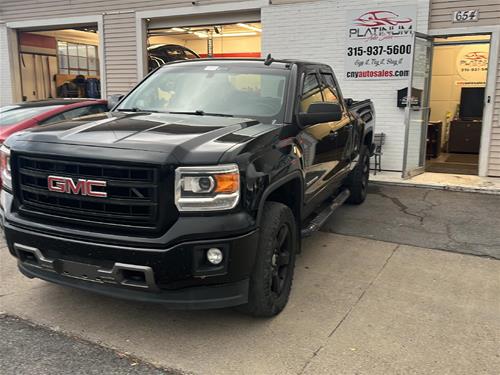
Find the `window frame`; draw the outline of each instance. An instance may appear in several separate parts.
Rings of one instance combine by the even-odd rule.
[[[325,71],[320,71],[319,74],[320,72],[321,79],[325,87],[329,87],[333,90],[336,95],[338,99],[338,103],[341,107],[344,113],[345,111],[346,113],[347,109],[341,91],[335,76],[333,72]],[[325,76],[330,76],[332,80],[333,85],[327,82]]]
[[[305,92],[304,93],[305,84],[307,76],[311,75],[315,75],[317,80],[318,86],[317,86],[319,90],[318,92],[321,96],[321,100],[324,101],[324,99],[322,89],[322,82],[321,78],[317,69],[305,69],[301,76],[300,95],[298,95],[298,101],[297,105],[298,109],[298,113],[306,113],[302,111],[302,102]],[[317,93],[310,95],[311,96],[315,95]],[[311,92],[313,91],[312,89]]]
[[[100,67],[98,51],[98,46],[91,44],[79,43],[62,40],[57,40],[57,52],[58,74],[68,74],[90,76],[100,78],[100,73],[99,69]],[[75,67],[70,65],[70,58],[76,58],[77,66]],[[95,59],[95,69],[90,69],[90,59]],[[70,47],[75,47],[76,55],[70,55],[69,51]],[[80,67],[80,59],[85,59],[86,63],[86,67]],[[85,47],[85,56],[80,56],[80,51],[81,47]],[[61,59],[65,59],[66,64],[66,68],[61,67]],[[89,51],[93,49],[94,52],[92,53],[93,57],[90,56]],[[64,49],[66,53],[60,53]]]

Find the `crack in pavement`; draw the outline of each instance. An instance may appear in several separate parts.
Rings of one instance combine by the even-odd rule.
[[[410,208],[404,204],[403,204],[399,198],[393,197],[390,196],[380,191],[377,191],[372,194],[378,195],[384,198],[389,199],[392,203],[398,207],[400,211],[407,215],[418,218],[420,224],[422,224],[424,220],[425,216],[426,215],[420,215],[417,213],[412,213],[408,211]]]
[[[313,360],[324,348],[328,339],[332,337],[343,323],[351,314],[363,298],[368,290],[369,290],[379,277],[395,253],[400,247],[402,245],[398,244],[391,252],[373,279],[369,283],[356,300],[351,306],[338,323],[333,329],[330,333],[325,340],[325,343],[321,344],[313,353],[311,357],[309,358],[301,369],[298,373],[298,375],[302,375]]]
[[[419,223],[421,226],[429,213],[426,212],[433,209],[441,205],[428,200],[428,196],[434,190],[428,190],[423,195],[421,201],[429,206],[418,210],[414,210],[416,213],[409,212],[410,208],[401,202],[399,198],[389,196],[385,193],[378,191],[373,193],[389,200],[400,209],[400,211],[407,215],[415,217],[419,219]],[[452,248],[452,244],[460,246],[468,246],[479,245],[491,247],[500,246],[500,243],[489,243],[475,242],[473,243],[460,241],[454,238],[451,227],[456,224],[452,223],[445,224],[446,232],[433,232],[426,229],[426,232],[434,234],[445,234],[449,241],[445,245],[446,249]],[[402,225],[400,226],[411,228],[409,225]]]

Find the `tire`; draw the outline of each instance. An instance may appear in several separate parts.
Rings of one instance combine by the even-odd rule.
[[[261,230],[254,268],[250,277],[248,304],[238,307],[239,311],[258,317],[271,317],[280,313],[286,307],[291,289],[296,255],[298,247],[298,234],[294,216],[290,208],[283,204],[275,202],[265,202],[261,225]]]
[[[369,179],[370,156],[367,148],[363,146],[360,152],[360,158],[357,166],[351,172],[348,178],[346,186],[349,189],[351,193],[346,203],[358,205],[364,202],[366,198]]]

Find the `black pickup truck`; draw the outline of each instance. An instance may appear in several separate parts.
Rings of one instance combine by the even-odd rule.
[[[1,148],[1,217],[9,250],[18,260],[19,269],[24,275],[117,297],[163,303],[172,308],[201,309],[234,306],[255,316],[274,316],[285,307],[290,293],[296,254],[300,252],[301,238],[317,230],[334,210],[345,201],[359,205],[366,198],[373,133],[374,115],[371,101],[356,102],[343,98],[332,68],[323,64],[268,58],[264,60],[197,60],[170,63],[154,71],[118,102],[110,112],[41,127],[10,137]]]

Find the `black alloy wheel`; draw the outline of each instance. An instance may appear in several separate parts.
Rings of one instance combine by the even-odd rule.
[[[239,311],[258,317],[271,317],[280,313],[286,306],[290,293],[292,284],[296,254],[299,247],[299,233],[294,216],[290,208],[282,203],[269,201],[264,204],[262,217],[260,223],[259,241],[257,245],[256,254],[253,270],[250,276],[248,298],[248,303],[238,307]]]
[[[290,241],[291,241],[291,232],[287,224],[283,223],[278,232],[274,252],[271,261],[271,291],[279,297],[284,289],[285,283],[288,277],[291,251]]]

